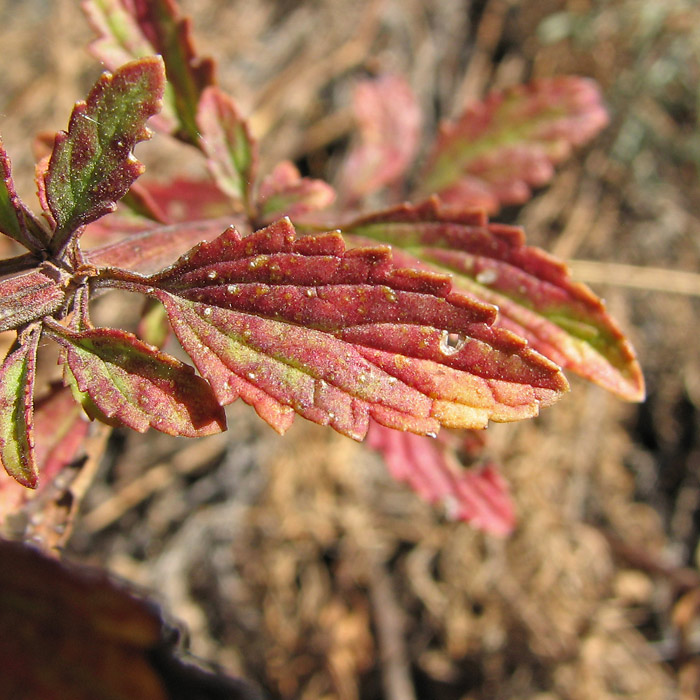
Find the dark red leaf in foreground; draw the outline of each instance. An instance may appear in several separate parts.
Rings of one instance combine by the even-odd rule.
[[[75,332],[53,323],[47,329],[64,350],[63,360],[67,374],[66,379],[88,414],[111,423],[115,421],[141,432],[150,427],[172,435],[196,437],[215,433],[225,429],[225,417],[208,384],[194,373],[191,367],[141,341],[131,334],[121,330],[104,328]]]
[[[405,482],[419,495],[430,503],[443,505],[448,517],[469,522],[475,527],[495,535],[507,535],[512,531],[515,521],[514,511],[506,483],[493,464],[475,468],[463,468],[457,461],[450,448],[437,439],[391,430],[372,422],[368,435],[368,445],[381,453],[392,476],[399,481]]]
[[[173,330],[223,404],[242,396],[277,430],[286,430],[295,412],[358,439],[364,437],[370,416],[386,426],[422,433],[436,432],[440,426],[484,427],[488,420],[513,420],[537,414],[539,405],[552,403],[568,386],[557,367],[525,346],[524,342],[510,333],[492,327],[496,309],[451,290],[449,278],[442,275],[396,268],[388,247],[347,250],[338,232],[297,239],[291,222],[283,220],[244,238],[231,228],[214,241],[197,246],[169,268],[145,281],[166,306]]]
[[[456,210],[447,208],[434,198],[419,205],[404,205],[364,218],[344,227],[344,231],[360,236],[363,243],[368,239],[390,244],[407,252],[394,251],[398,263],[453,273],[456,287],[498,307],[500,311],[498,325],[511,330],[529,341],[533,348],[564,368],[575,372],[628,400],[639,401],[644,397],[644,380],[633,349],[601,301],[587,286],[573,281],[566,265],[539,249],[525,246],[522,229],[489,223],[483,213],[477,210]]]
[[[260,696],[244,682],[206,672],[179,659],[173,647],[178,634],[165,623],[155,606],[137,598],[99,572],[70,567],[25,545],[0,540],[0,658],[3,662],[0,677],[0,697],[27,700],[172,700],[185,697],[206,700],[259,700]]]
[[[456,123],[443,125],[419,188],[422,195],[439,194],[444,201],[460,206],[479,206],[494,214],[502,204],[520,204],[531,196],[530,188],[544,185],[551,179],[556,165],[568,157],[573,147],[585,144],[607,124],[608,119],[598,88],[593,81],[575,76],[559,76],[489,94],[486,100],[470,105]]]
[[[68,131],[57,133],[48,167],[43,175],[41,202],[48,208],[56,226],[50,246],[53,252],[59,252],[77,229],[113,210],[118,200],[125,195],[132,183],[143,171],[143,165],[133,157],[132,151],[136,143],[150,137],[145,121],[160,110],[165,81],[162,59],[154,56],[137,60],[120,68],[113,74],[104,73],[92,89],[85,102],[76,104],[69,123]]]

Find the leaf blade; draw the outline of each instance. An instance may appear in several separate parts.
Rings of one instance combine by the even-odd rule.
[[[112,423],[116,421],[140,432],[152,427],[167,434],[194,437],[212,434],[225,429],[225,417],[208,384],[194,374],[192,368],[148,345],[128,332],[108,328],[92,329],[76,332],[53,323],[47,327],[54,339],[62,346],[64,367],[69,374],[66,381],[77,389],[76,393],[89,414]]]
[[[208,160],[207,164],[214,180],[222,191],[235,200],[240,200],[246,208],[250,208],[253,198],[253,192],[257,170],[258,152],[257,142],[253,139],[247,121],[242,118],[234,101],[215,85],[205,88],[200,97],[196,117],[196,121],[199,132],[199,143]]]
[[[34,411],[33,396],[38,342],[41,334],[39,327],[31,331],[21,344],[6,357],[0,369],[0,458],[7,473],[22,485],[34,489],[38,482],[38,471],[34,451]]]
[[[197,246],[170,267],[146,280],[166,307],[173,330],[203,376],[209,380],[222,404],[241,397],[272,417],[271,425],[282,432],[291,421],[291,410],[360,440],[366,433],[370,416],[384,424],[425,434],[436,432],[440,424],[483,428],[489,418],[509,420],[534,414],[541,403],[548,404],[569,387],[556,366],[525,347],[524,342],[506,331],[491,328],[495,315],[494,308],[451,292],[448,277],[396,269],[387,247],[347,251],[338,233],[296,239],[293,227],[286,219],[244,238],[231,229],[211,242]],[[452,349],[444,343],[447,333],[462,333],[462,347]]]
[[[443,125],[419,185],[419,197],[438,193],[445,202],[461,206],[479,206],[494,214],[502,205],[521,204],[531,196],[531,188],[542,186],[552,178],[554,166],[567,158],[573,147],[582,145],[594,137],[609,121],[597,86],[593,81],[575,76],[559,76],[489,94],[484,101],[470,105],[455,123]]]
[[[76,104],[70,119],[68,130],[57,134],[47,169],[43,176],[46,203],[55,226],[50,248],[54,253],[62,249],[79,228],[113,210],[118,200],[125,195],[133,181],[143,172],[143,165],[134,158],[131,152],[136,143],[150,137],[150,133],[145,126],[146,120],[160,110],[164,84],[163,63],[159,57],[148,57],[125,65],[112,74],[105,73],[97,82],[84,102]]]
[[[403,264],[412,264],[455,274],[456,287],[500,308],[498,324],[527,339],[533,348],[558,364],[600,385],[626,400],[639,402],[644,396],[644,379],[634,350],[614,319],[608,314],[602,301],[585,285],[573,281],[567,266],[539,249],[526,246],[522,229],[489,223],[480,211],[460,211],[444,207],[438,199],[433,198],[419,205],[403,205],[351,223],[344,230],[360,237],[360,242],[369,239],[391,244],[406,252],[395,252]]]

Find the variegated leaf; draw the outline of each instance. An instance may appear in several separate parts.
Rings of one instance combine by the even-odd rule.
[[[52,322],[46,328],[63,349],[62,361],[66,372],[66,381],[88,414],[111,424],[122,424],[141,432],[150,427],[172,435],[195,437],[215,433],[225,429],[225,417],[208,384],[195,374],[191,367],[147,344],[125,331],[106,328],[90,329],[76,332]]]
[[[113,210],[118,200],[125,195],[132,183],[143,171],[143,165],[133,157],[132,151],[136,143],[150,137],[150,133],[145,124],[148,118],[159,111],[164,87],[163,62],[158,56],[138,60],[123,66],[112,75],[105,73],[96,83],[85,102],[78,103],[73,110],[67,132],[57,134],[48,166],[43,176],[43,201],[56,225],[51,244],[52,252],[56,253],[62,250],[79,228]]]
[[[280,432],[287,428],[295,412],[358,439],[364,438],[370,417],[387,426],[424,434],[436,432],[440,426],[484,427],[488,420],[513,420],[535,415],[540,405],[552,403],[568,386],[557,367],[530,349],[514,334],[492,327],[496,309],[451,290],[447,276],[396,268],[389,248],[378,247],[346,251],[342,237],[337,232],[298,239],[289,220],[282,220],[243,239],[233,228],[214,241],[197,246],[169,268],[143,282],[165,305],[174,331],[204,377],[210,382],[222,404],[241,396]]]
[[[523,203],[531,196],[531,187],[542,186],[551,179],[556,165],[568,157],[573,147],[585,144],[607,124],[608,118],[597,86],[593,81],[575,76],[561,76],[514,87],[504,91],[490,93],[484,101],[470,105],[455,123],[443,125],[419,186],[419,195],[439,194],[444,201],[462,207],[479,206],[494,214],[502,205]]]
[[[355,221],[343,230],[358,237],[359,244],[366,244],[368,239],[394,245],[398,263],[452,273],[456,287],[479,299],[498,306],[500,312],[498,326],[509,329],[528,340],[532,347],[562,367],[575,372],[630,401],[641,401],[644,396],[644,380],[633,349],[615,321],[608,314],[603,303],[587,286],[573,281],[566,265],[539,249],[525,246],[523,230],[514,227],[489,223],[482,211],[460,211],[443,207],[435,197],[417,206],[405,205]]]
[[[39,327],[34,327],[6,357],[0,369],[0,458],[5,469],[12,477],[25,486],[35,488],[37,484],[38,474],[34,453],[33,417],[34,413],[33,398],[37,348],[41,332]]]
[[[203,151],[207,157],[208,166],[214,180],[222,191],[235,200],[239,200],[248,208],[252,201],[257,167],[258,154],[257,143],[253,138],[247,123],[240,114],[234,101],[216,86],[205,88],[201,96],[197,112],[197,121],[200,137],[199,142]]]

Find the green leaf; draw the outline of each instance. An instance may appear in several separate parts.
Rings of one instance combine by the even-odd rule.
[[[88,414],[111,424],[122,424],[143,433],[149,426],[167,434],[195,437],[211,434],[225,430],[225,417],[208,384],[195,374],[191,367],[141,341],[132,334],[117,329],[101,328],[75,332],[52,322],[46,328],[64,350],[62,358],[67,375],[65,381],[75,389],[76,398],[82,403]]]
[[[234,199],[240,200],[248,208],[252,200],[258,159],[257,144],[251,134],[247,123],[240,115],[234,101],[216,86],[205,88],[201,96],[197,114],[197,124],[199,128],[201,148],[208,158],[208,165],[212,176],[220,189]]]
[[[444,201],[461,207],[479,206],[494,214],[502,205],[523,203],[531,196],[530,188],[545,185],[553,175],[553,166],[566,159],[573,148],[589,141],[607,124],[608,118],[598,88],[593,81],[575,76],[559,76],[489,94],[484,101],[470,105],[455,123],[443,125],[418,188],[420,196],[439,194]]]
[[[148,57],[125,65],[113,74],[104,73],[92,89],[86,101],[75,105],[67,132],[59,132],[43,180],[45,203],[55,223],[55,229],[50,247],[54,253],[61,251],[81,227],[115,209],[117,201],[125,195],[132,183],[143,171],[143,165],[133,157],[132,151],[136,143],[151,136],[145,122],[160,109],[164,83],[163,62],[159,57]]]
[[[633,348],[613,318],[608,314],[602,301],[585,285],[574,282],[566,265],[539,249],[525,245],[523,231],[518,228],[490,223],[480,211],[460,211],[444,207],[437,198],[433,198],[419,205],[404,205],[357,220],[343,229],[361,245],[369,240],[395,245],[395,256],[401,264],[452,273],[457,288],[499,308],[499,325],[526,339],[533,348],[564,368],[575,372],[627,400],[640,401],[644,396],[644,379]]]
[[[0,138],[0,232],[20,243],[34,253],[40,252],[46,249],[48,245],[48,235],[31,212],[24,204],[17,194],[11,172],[11,163]]]
[[[540,405],[552,403],[568,386],[556,366],[524,346],[524,342],[506,331],[492,328],[496,309],[451,291],[449,277],[394,267],[389,247],[376,247],[346,251],[341,235],[332,233],[298,239],[289,220],[282,220],[243,239],[232,228],[210,243],[200,244],[169,268],[145,281],[165,306],[175,334],[223,405],[241,397],[278,431],[284,432],[296,413],[358,439],[364,438],[370,417],[387,426],[424,434],[435,433],[441,425],[456,427],[485,427],[488,420],[513,420],[535,415]]]
[[[0,458],[6,471],[22,485],[32,488],[37,486],[38,472],[34,456],[33,417],[33,396],[37,348],[41,330],[36,326],[22,340],[18,346],[8,354],[0,368]]]

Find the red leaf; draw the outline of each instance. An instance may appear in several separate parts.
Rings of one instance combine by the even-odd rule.
[[[262,219],[266,224],[284,216],[294,219],[310,212],[324,209],[332,204],[336,195],[334,189],[328,184],[322,180],[307,178],[302,178],[297,168],[290,161],[283,161],[276,166],[271,174],[264,179],[260,186],[259,203]]]
[[[557,368],[510,333],[490,327],[495,317],[494,308],[451,291],[449,277],[395,268],[388,247],[346,250],[340,234],[332,233],[296,240],[292,223],[285,219],[243,239],[233,228],[212,242],[200,244],[169,268],[147,280],[166,307],[174,331],[204,377],[209,380],[222,404],[241,396],[280,432],[288,427],[293,411],[359,439],[365,435],[369,416],[385,425],[421,433],[436,432],[440,424],[458,427],[484,427],[488,420],[513,420],[537,414],[539,405],[552,403],[568,386]],[[450,333],[459,337],[453,348]]]
[[[339,190],[351,201],[358,200],[400,179],[415,157],[419,143],[421,124],[421,113],[415,97],[409,85],[399,76],[387,75],[374,80],[365,80],[356,86],[353,96],[353,108],[359,127],[359,137],[343,165],[339,179]]]
[[[492,92],[484,101],[470,105],[456,123],[443,125],[419,188],[422,195],[439,194],[444,201],[461,207],[482,206],[493,214],[503,204],[520,204],[531,196],[530,188],[543,185],[551,179],[554,166],[568,157],[573,147],[589,142],[607,123],[608,118],[597,87],[593,81],[574,76],[561,76],[514,87],[502,92]]]
[[[145,125],[148,118],[159,111],[164,87],[163,61],[157,56],[135,61],[120,68],[112,75],[104,73],[92,89],[85,102],[76,104],[72,114],[67,132],[58,132],[51,157],[43,177],[43,195],[41,199],[46,204],[56,225],[50,247],[55,254],[62,249],[79,228],[115,209],[117,201],[125,195],[132,183],[143,171],[143,165],[133,157],[132,151],[136,143],[151,136]]]
[[[644,397],[644,380],[633,349],[601,301],[587,286],[572,281],[567,266],[539,249],[525,246],[522,229],[489,223],[481,211],[448,210],[434,197],[420,205],[403,205],[353,222],[343,229],[360,237],[360,243],[372,239],[410,250],[410,254],[395,250],[396,259],[401,264],[453,272],[456,287],[483,301],[497,305],[500,311],[498,325],[511,330],[529,341],[532,347],[559,365],[577,373],[628,400],[639,401]]]
[[[247,209],[251,204],[257,169],[258,152],[257,145],[250,132],[247,122],[242,118],[234,101],[216,86],[210,86],[202,92],[197,111],[197,123],[200,135],[199,143],[208,160],[208,167],[218,187],[231,198],[242,201]]]
[[[492,463],[476,468],[465,469],[459,463],[449,447],[437,439],[390,430],[372,421],[368,435],[368,445],[382,454],[392,476],[399,481],[406,482],[414,491],[428,502],[441,504],[450,518],[470,522],[473,526],[495,535],[507,535],[512,531],[515,521],[513,505],[509,496],[507,484]]]
[[[63,361],[66,371],[66,380],[89,415],[111,424],[122,424],[141,432],[150,427],[172,435],[195,437],[215,433],[225,429],[225,417],[208,384],[194,373],[191,367],[141,341],[131,334],[121,330],[104,328],[75,332],[51,322],[46,328],[64,350]]]

